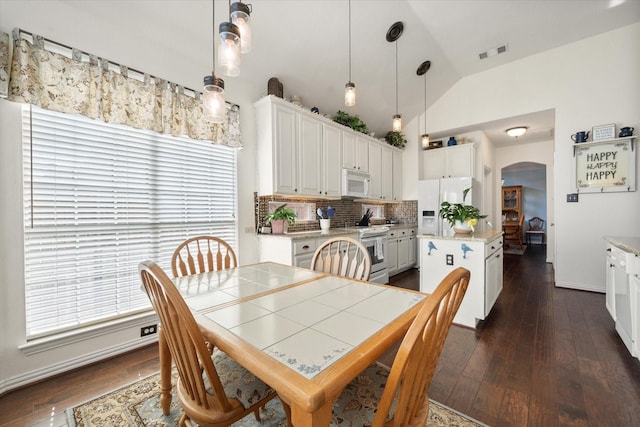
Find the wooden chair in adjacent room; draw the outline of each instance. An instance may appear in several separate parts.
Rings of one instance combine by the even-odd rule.
[[[259,409],[278,395],[273,390],[247,370],[225,354],[218,351],[211,355],[200,330],[192,314],[181,295],[173,283],[161,268],[151,261],[145,261],[139,267],[143,287],[160,319],[162,326],[162,338],[166,343],[179,375],[176,390],[179,401],[185,413],[179,421],[179,426],[190,425],[189,419],[201,426],[227,426],[253,412],[259,422]]]
[[[361,280],[368,280],[370,276],[371,264],[371,257],[364,245],[358,241],[347,237],[337,237],[325,241],[321,246],[316,249],[311,262],[311,269],[316,271],[328,273]]]
[[[528,230],[526,232],[526,238],[527,244],[531,244],[531,236],[540,236],[540,245],[544,244],[545,234],[544,225],[545,221],[539,217],[536,216],[531,218],[528,222],[529,226]]]
[[[174,277],[176,277],[234,268],[238,266],[237,259],[234,251],[230,245],[222,239],[212,236],[197,236],[186,240],[177,247],[173,254],[171,264]]]
[[[422,307],[402,341],[390,370],[376,363],[371,365],[346,386],[333,406],[332,425],[365,425],[377,427],[392,425],[397,426],[425,426],[429,411],[428,390],[448,332],[466,291],[470,277],[470,272],[460,266],[447,275],[432,294],[421,303]]]
[[[505,246],[510,243],[517,244],[521,249],[525,249],[522,240],[523,230],[524,216],[520,214],[517,221],[507,221],[503,223],[503,241]]]

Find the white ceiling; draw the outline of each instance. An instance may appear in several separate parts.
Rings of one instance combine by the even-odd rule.
[[[430,105],[461,78],[561,45],[640,21],[640,0],[616,0],[619,5],[612,7],[609,0],[352,0],[352,81],[356,84],[358,99],[357,107],[348,108],[343,105],[344,84],[348,81],[348,0],[244,0],[252,5],[253,51],[242,56],[241,76],[235,78],[225,77],[227,99],[233,102],[239,86],[253,101],[267,94],[268,78],[277,77],[283,83],[285,99],[298,94],[306,107],[318,106],[321,113],[333,115],[338,109],[359,115],[380,138],[391,128],[391,116],[395,113],[395,45],[384,40],[387,30],[396,21],[404,22],[404,33],[398,41],[398,109],[406,122],[425,110],[424,77],[417,76],[416,70],[423,61],[430,60],[433,65],[427,75],[427,104]],[[122,32],[139,47],[139,51],[112,59],[135,68],[146,54],[189,65],[174,75],[163,75],[163,70],[144,70],[192,88],[200,88],[203,77],[211,71],[212,0],[134,0],[123,2],[104,0],[59,0],[55,2],[30,2],[43,7],[55,4],[58,9],[82,17],[73,33],[101,31],[106,39],[116,40],[115,35]],[[504,139],[504,130],[512,124],[529,126],[534,136],[551,132],[553,128],[553,111],[548,111],[486,124],[470,123],[470,130],[483,130],[499,143]],[[64,33],[63,24],[51,22],[48,28],[34,28],[46,37]],[[509,48],[505,54],[480,60],[478,53],[506,44]],[[218,0],[216,4],[216,24],[226,18],[228,1]],[[4,14],[24,6],[25,2],[0,0]],[[100,47],[82,46],[81,40],[61,40],[101,56]],[[585,58],[585,63],[575,66],[588,66],[590,58]],[[31,8],[34,13],[45,9]],[[113,49],[114,41],[106,49]]]

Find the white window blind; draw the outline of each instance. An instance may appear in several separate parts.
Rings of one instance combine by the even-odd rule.
[[[142,260],[152,259],[171,275],[170,258],[177,245],[188,237],[209,234],[224,238],[237,252],[237,224],[235,215],[237,202],[236,151],[227,147],[181,137],[174,137],[96,121],[80,116],[57,113],[25,105],[23,113],[26,322],[27,338],[35,338],[110,320],[150,309],[148,298],[142,290],[137,267]]]

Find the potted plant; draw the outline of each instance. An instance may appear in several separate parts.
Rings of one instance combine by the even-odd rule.
[[[333,118],[333,122],[334,121],[350,128],[356,131],[367,134],[368,130],[366,124],[357,116],[353,116],[346,113],[342,111],[338,111]]]
[[[268,215],[263,219],[271,223],[272,231],[273,234],[282,234],[287,232],[288,225],[293,225],[295,222],[296,214],[294,210],[286,207],[286,204],[283,204],[275,209],[274,212]]]
[[[386,142],[390,145],[400,148],[404,148],[407,142],[407,141],[402,133],[397,131],[389,131],[385,137]]]
[[[474,231],[474,227],[477,223],[479,219],[487,217],[487,215],[481,215],[479,209],[471,205],[463,204],[470,189],[468,188],[463,191],[463,203],[456,203],[452,204],[446,201],[441,203],[441,207],[439,212],[439,216],[444,219],[447,220],[456,233],[470,233]]]

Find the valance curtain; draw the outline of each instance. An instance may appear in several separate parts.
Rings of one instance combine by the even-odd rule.
[[[10,61],[9,52],[9,35],[6,33],[0,32],[0,98],[6,98],[8,93],[9,71],[9,65]]]
[[[143,81],[128,76],[128,69],[122,65],[117,72],[109,61],[74,50],[71,58],[45,49],[42,37],[33,34],[33,43],[21,37],[17,29],[13,31],[14,44],[9,83],[8,100],[32,104],[53,111],[79,114],[109,123],[126,125],[139,129],[145,129],[176,136],[182,135],[199,140],[210,140],[217,144],[240,148],[242,144],[240,136],[238,107],[233,106],[227,109],[227,123],[215,124],[204,121],[202,103],[198,93],[194,96],[186,94],[183,88],[173,83],[145,75]]]

